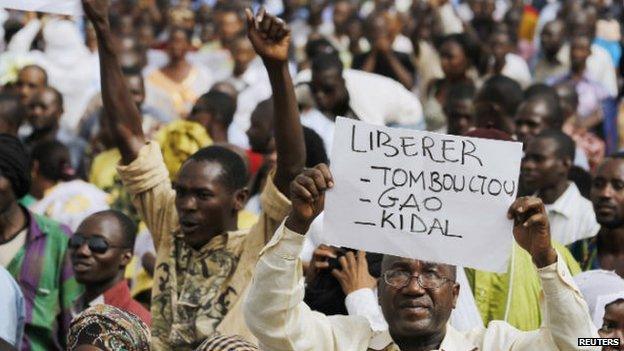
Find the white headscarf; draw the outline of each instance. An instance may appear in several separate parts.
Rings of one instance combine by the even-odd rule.
[[[592,270],[583,272],[574,277],[576,283],[588,305],[590,315],[596,327],[601,328],[606,306],[607,305],[619,299],[624,299],[624,280],[613,271],[599,270]]]

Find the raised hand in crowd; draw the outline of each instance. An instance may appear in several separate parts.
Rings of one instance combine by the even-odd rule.
[[[544,205],[541,199],[536,197],[520,197],[510,206],[507,217],[514,220],[513,234],[517,243],[530,254],[536,266],[541,268],[557,262],[557,253],[552,245],[549,221]]]
[[[303,235],[307,232],[314,219],[324,210],[325,192],[334,186],[332,175],[327,165],[320,164],[311,169],[306,169],[291,182],[290,189],[290,193],[292,205],[292,210],[285,224],[289,229]]]
[[[290,30],[284,21],[268,13],[263,8],[254,16],[250,9],[246,10],[248,30],[248,36],[257,54],[261,57],[268,72],[273,93],[274,113],[274,128],[277,156],[277,167],[274,178],[274,183],[282,194],[288,194],[288,187],[290,182],[303,168],[305,164],[305,146],[302,127],[300,121],[299,112],[293,84],[288,68],[288,55],[290,44]]]
[[[141,115],[133,100],[122,72],[112,35],[108,16],[109,0],[82,0],[84,11],[87,17],[93,24],[97,37],[100,62],[101,89],[104,108],[103,118],[107,119],[112,135],[121,153],[123,163],[128,164],[137,157],[140,149],[146,143],[141,126]]]

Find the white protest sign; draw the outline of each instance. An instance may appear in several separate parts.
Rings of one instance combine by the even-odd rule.
[[[4,8],[38,12],[51,13],[65,15],[82,15],[82,9],[80,0],[0,0],[0,7]]]
[[[462,266],[496,272],[506,272],[513,242],[512,223],[506,216],[507,210],[516,197],[522,150],[521,143],[453,136],[412,130],[375,126],[354,120],[337,117],[331,159],[331,169],[336,185],[327,193],[323,229],[319,239],[326,244]]]

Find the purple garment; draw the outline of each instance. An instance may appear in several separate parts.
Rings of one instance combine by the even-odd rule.
[[[606,89],[599,83],[588,77],[585,73],[580,81],[575,81],[573,80],[570,74],[560,77],[546,81],[550,85],[556,85],[562,83],[571,83],[574,85],[579,98],[579,103],[577,108],[577,112],[580,118],[587,118],[597,110],[602,108],[602,103],[609,95]]]

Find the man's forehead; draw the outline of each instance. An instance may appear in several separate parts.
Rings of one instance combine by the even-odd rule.
[[[609,178],[614,178],[624,180],[624,159],[618,158],[608,158],[599,166],[596,173],[596,177]]]
[[[176,185],[188,188],[210,188],[212,183],[218,180],[223,172],[223,168],[220,163],[215,161],[203,160],[194,160],[190,159],[184,162],[178,173],[176,181]]]
[[[382,263],[382,266],[384,270],[391,268],[394,266],[403,266],[434,267],[438,267],[452,269],[453,266],[447,264],[439,263],[428,261],[402,257],[391,255],[384,255]]]

